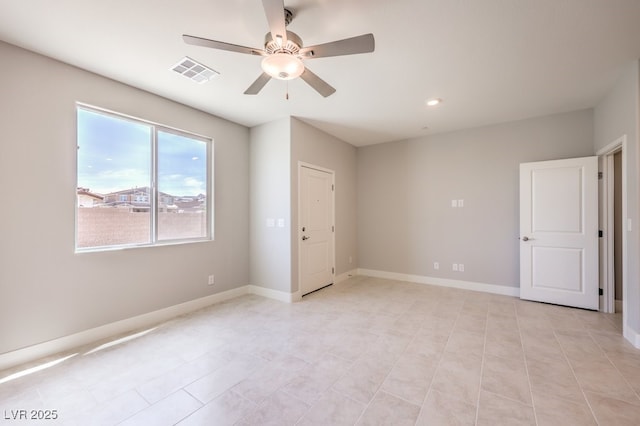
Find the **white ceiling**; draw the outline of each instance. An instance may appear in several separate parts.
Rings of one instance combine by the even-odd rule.
[[[259,57],[186,45],[181,38],[183,33],[261,49],[268,26],[260,0],[0,0],[0,39],[251,127],[292,114],[341,139],[358,146],[592,107],[596,105],[613,85],[622,68],[640,57],[640,0],[285,0],[285,6],[294,11],[294,20],[287,29],[297,33],[308,46],[371,32],[376,36],[375,53],[308,60],[305,65],[337,89],[335,94],[325,99],[299,79],[289,82],[290,100],[285,100],[286,82],[272,80],[256,97],[242,94],[261,72]],[[216,69],[221,75],[207,84],[199,85],[168,69],[186,55]],[[425,106],[425,99],[433,97],[445,99],[437,109]]]

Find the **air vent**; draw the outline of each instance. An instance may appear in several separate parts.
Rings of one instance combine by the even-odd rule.
[[[205,83],[219,75],[218,72],[186,56],[170,69],[200,84]]]

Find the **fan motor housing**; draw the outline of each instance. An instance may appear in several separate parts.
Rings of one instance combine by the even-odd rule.
[[[273,38],[270,32],[265,35],[265,44],[264,50],[269,54],[278,53],[278,52],[291,54],[294,55],[298,55],[300,50],[303,46],[302,39],[296,34],[290,31],[286,31],[287,35],[287,42],[283,47]]]

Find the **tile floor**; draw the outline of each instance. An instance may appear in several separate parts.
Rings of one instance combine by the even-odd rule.
[[[0,384],[0,423],[20,424],[29,422],[7,419],[16,410],[57,410],[59,419],[37,424],[92,425],[380,425],[640,425],[640,352],[621,338],[621,317],[530,302],[504,296],[363,277],[356,277],[304,298],[301,303],[287,304],[255,296],[244,296],[168,322],[130,341],[89,353],[96,345],[78,349],[73,357],[49,369]],[[0,372],[0,380],[16,370]]]

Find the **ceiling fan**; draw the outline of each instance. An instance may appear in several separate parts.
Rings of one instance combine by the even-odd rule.
[[[243,94],[257,95],[271,78],[283,80],[288,80],[300,77],[321,95],[327,98],[337,90],[309,70],[302,61],[308,59],[373,52],[375,47],[374,34],[366,34],[350,38],[304,48],[301,38],[297,34],[286,30],[286,26],[291,22],[293,15],[291,11],[284,8],[284,0],[262,0],[263,5],[270,30],[265,36],[264,49],[256,49],[184,34],[182,39],[188,44],[247,54],[263,56],[262,65],[263,72]]]

